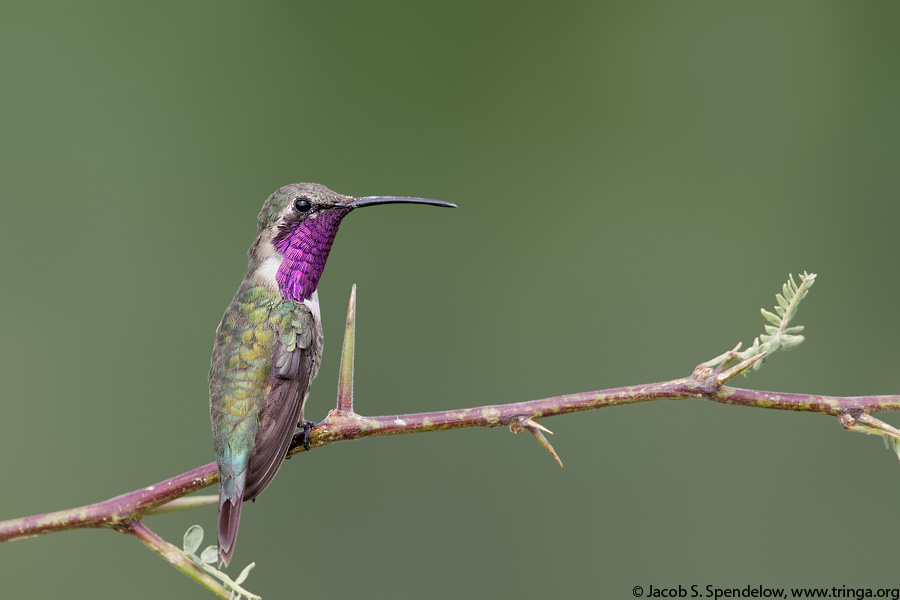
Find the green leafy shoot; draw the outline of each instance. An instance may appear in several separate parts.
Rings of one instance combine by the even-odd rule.
[[[775,313],[761,309],[762,315],[769,324],[765,325],[765,333],[760,336],[760,351],[764,351],[770,354],[779,350],[790,350],[802,343],[805,338],[799,334],[805,327],[797,326],[789,327],[788,324],[795,315],[799,306],[800,301],[807,295],[809,288],[813,285],[816,275],[804,273],[800,275],[801,282],[798,287],[792,275],[783,286],[782,293],[776,295]]]
[[[762,353],[767,357],[778,350],[792,350],[806,339],[800,333],[805,328],[801,325],[789,326],[790,322],[796,314],[800,303],[807,294],[817,275],[804,272],[799,277],[800,281],[799,286],[791,274],[782,287],[782,293],[776,294],[776,305],[773,312],[761,308],[761,314],[767,323],[764,327],[765,332],[755,339],[753,345],[741,352],[733,351],[725,353],[703,364],[712,369],[735,359],[744,360]],[[762,359],[752,364],[752,369],[757,370],[762,366]]]
[[[240,586],[246,579],[251,571],[255,566],[255,562],[247,565],[234,581],[224,573],[213,566],[217,560],[217,549],[215,545],[207,546],[198,557],[196,553],[202,542],[204,535],[203,527],[193,524],[185,533],[183,539],[183,548],[186,555],[198,566],[210,575],[221,581],[224,586],[233,592],[233,597],[237,600],[244,598],[248,600],[260,600],[260,596],[251,593]]]

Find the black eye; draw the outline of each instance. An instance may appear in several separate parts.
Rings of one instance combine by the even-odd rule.
[[[302,197],[295,199],[293,206],[296,211],[302,213],[308,213],[312,208],[312,204],[307,198]]]

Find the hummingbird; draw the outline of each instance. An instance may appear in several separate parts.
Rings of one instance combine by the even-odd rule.
[[[309,431],[313,423],[304,420],[304,408],[312,381],[319,370],[324,346],[317,287],[341,221],[356,208],[396,203],[413,203],[455,208],[453,203],[422,198],[390,196],[353,197],[341,195],[318,183],[299,183],[282,186],[266,199],[258,216],[258,233],[249,250],[249,263],[245,276],[217,329],[209,376],[211,422],[219,477],[218,541],[218,566],[228,566],[234,551],[242,503],[254,499],[269,485],[284,460],[297,427],[304,429],[303,445],[308,448]]]

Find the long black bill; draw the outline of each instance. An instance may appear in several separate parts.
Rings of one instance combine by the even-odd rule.
[[[404,203],[425,204],[443,207],[456,208],[455,204],[445,201],[412,197],[388,196],[373,196],[367,197],[356,198],[354,202],[342,206],[349,208],[356,208],[381,204]]]

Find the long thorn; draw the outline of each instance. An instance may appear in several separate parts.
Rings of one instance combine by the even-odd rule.
[[[342,350],[338,391],[337,410],[341,412],[353,413],[353,389],[355,342],[356,296],[356,285],[354,284],[351,290]]]
[[[763,351],[756,354],[744,360],[733,367],[722,373],[717,376],[716,381],[718,385],[722,385],[747,369],[755,363],[766,356],[767,352]]]
[[[510,430],[517,434],[527,430],[532,434],[535,438],[551,455],[562,468],[563,466],[562,461],[552,446],[541,431],[551,434],[554,433],[530,418],[523,416],[512,417],[509,423]]]
[[[845,412],[841,417],[841,423],[844,428],[853,431],[886,437],[890,437],[895,439],[900,440],[900,430],[866,413],[862,413],[855,417]]]

